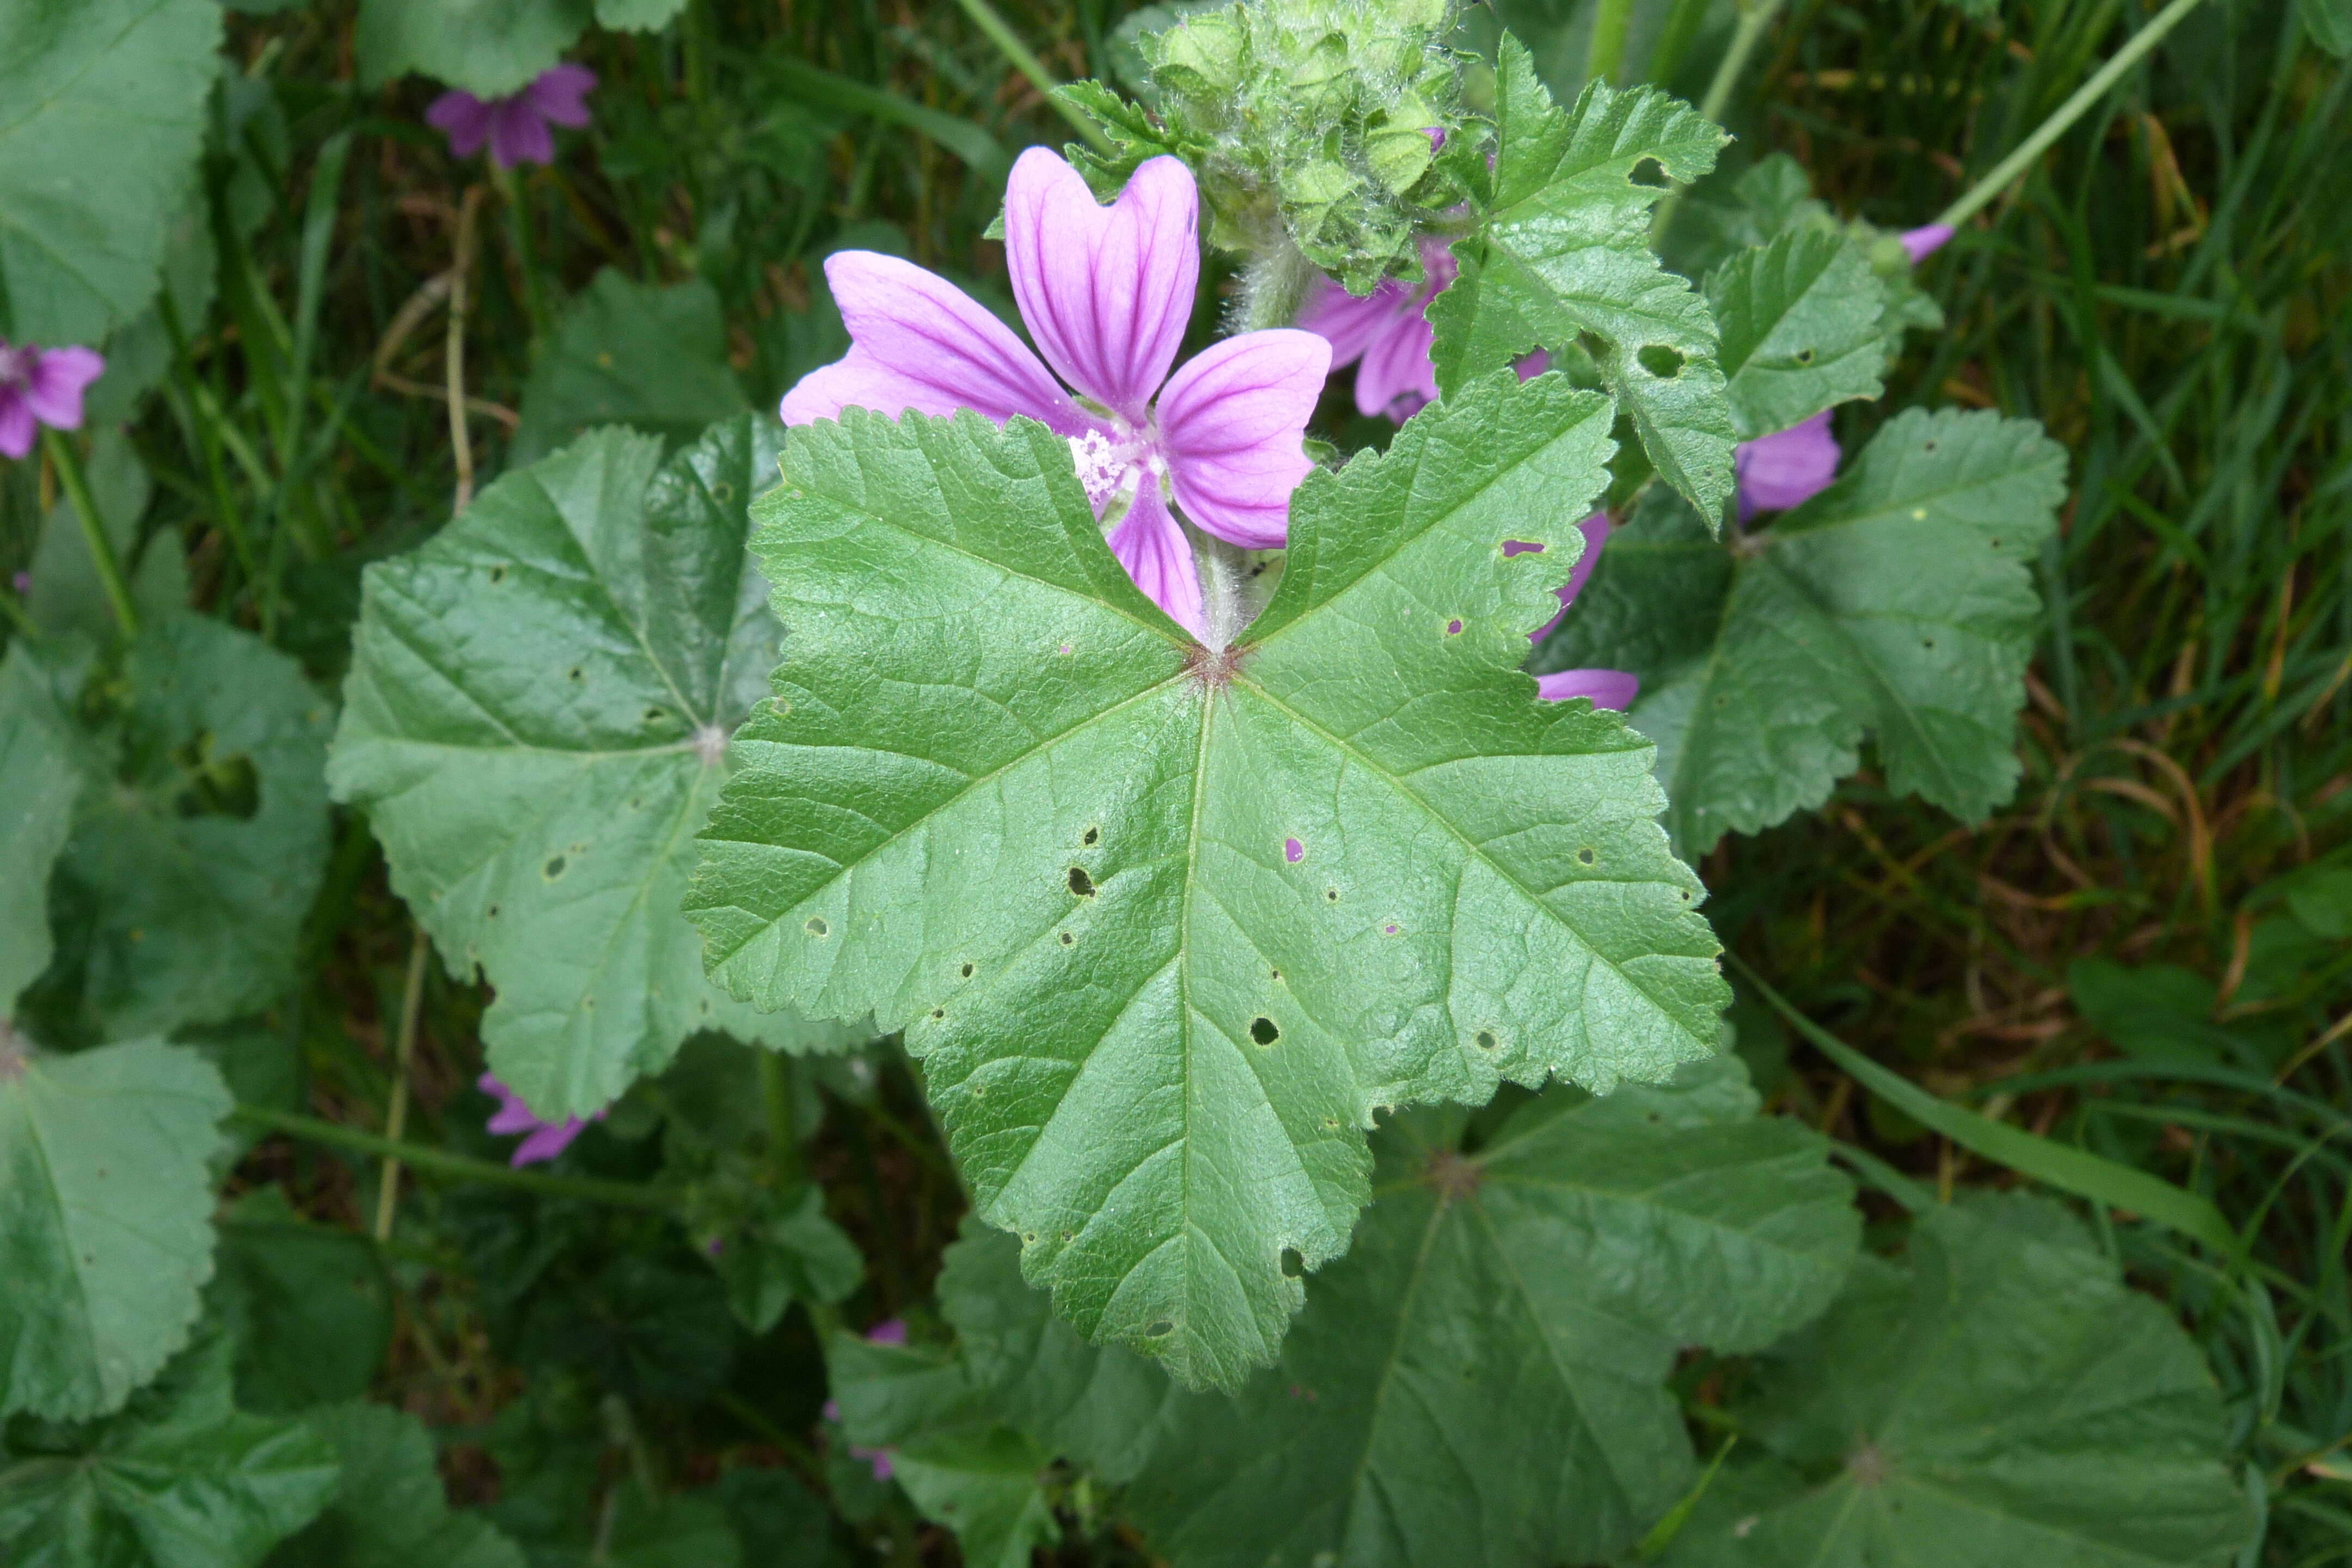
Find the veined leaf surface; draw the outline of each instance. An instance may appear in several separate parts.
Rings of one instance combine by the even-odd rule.
[[[1742,440],[1785,430],[1841,402],[1878,397],[1885,359],[1882,289],[1859,244],[1835,230],[1800,227],[1780,235],[1766,246],[1742,251],[1706,279],[1706,293],[1722,335],[1720,354],[1735,429]]]
[[[370,568],[330,780],[341,797],[366,805],[399,889],[457,973],[478,963],[498,993],[483,1024],[490,1068],[546,1119],[592,1115],[670,1058],[688,1032],[712,1027],[780,1048],[840,1048],[859,1033],[751,1010],[704,981],[698,934],[677,913],[699,829],[729,770],[727,734],[760,698],[780,633],[743,547],[748,499],[774,474],[779,430],[748,417],[724,425],[665,464],[659,437],[604,429],[488,489],[462,517],[420,550]]]
[[[7,1018],[20,992],[47,967],[53,950],[47,918],[47,890],[51,868],[65,845],[85,776],[68,720],[60,710],[46,670],[37,668],[29,641],[19,638],[0,659],[0,887],[7,890],[0,901],[0,1019]]]
[[[713,973],[746,999],[905,1029],[984,1218],[1024,1237],[1026,1270],[1088,1334],[1156,1352],[1186,1382],[1233,1384],[1270,1357],[1302,1295],[1285,1248],[1313,1268],[1340,1254],[1368,1189],[1364,1131],[1380,1105],[1489,1096],[1499,1080],[1656,1079],[1712,1047],[1722,989],[1694,877],[1664,852],[1644,744],[1612,713],[1540,702],[1517,666],[1577,547],[1575,521],[1602,484],[1610,403],[1549,377],[1521,385],[1506,372],[1410,422],[1389,452],[1308,479],[1295,496],[1286,574],[1264,616],[1223,655],[1204,650],[1146,600],[1107,549],[1061,438],[1035,425],[850,416],[793,432],[782,489],[761,499],[756,548],[789,633],[773,699],[738,734],[743,763],[708,829],[688,910],[707,934]]]
[[[1873,734],[1892,790],[1916,794],[1968,820],[1979,819],[2010,796],[2019,769],[2011,741],[2040,609],[2029,563],[2051,531],[2063,490],[2064,454],[2032,424],[1990,414],[1910,411],[1885,425],[1828,491],[1727,549],[1675,498],[1656,494],[1615,534],[1575,605],[1536,657],[1538,668],[1608,666],[1635,672],[1643,683],[1630,722],[1659,742],[1659,776],[1668,794],[1667,824],[1681,852],[1696,858],[1728,830],[1752,833],[1825,800],[1837,779],[1856,769],[1864,734]]]

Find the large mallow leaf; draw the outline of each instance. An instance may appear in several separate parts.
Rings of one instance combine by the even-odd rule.
[[[774,476],[780,427],[742,417],[665,463],[658,437],[604,430],[485,490],[460,519],[417,552],[370,567],[329,779],[341,798],[364,804],[399,890],[457,973],[480,968],[498,994],[482,1024],[491,1068],[546,1119],[588,1116],[669,1060],[687,1034],[712,1027],[782,1049],[839,1048],[860,1035],[743,1007],[704,980],[698,935],[677,913],[698,831],[730,769],[728,734],[761,696],[781,634],[744,548],[747,500]]]
[[[1711,1048],[1723,989],[1693,875],[1666,853],[1646,742],[1586,703],[1541,704],[1518,668],[1527,635],[1548,616],[1611,447],[1606,397],[1501,373],[1408,425],[1389,453],[1309,476],[1294,497],[1286,571],[1265,615],[1228,650],[1206,651],[1146,600],[1107,548],[1061,438],[1034,425],[851,416],[795,432],[754,542],[789,634],[772,699],[738,734],[744,764],[714,814],[688,903],[717,976],[746,999],[905,1030],[985,1220],[1024,1238],[1026,1271],[1088,1335],[1146,1348],[1188,1382],[1233,1384],[1273,1354],[1310,1269],[1340,1254],[1368,1189],[1364,1131],[1381,1105],[1488,1098],[1499,1081],[1654,1079]]]
[[[148,1041],[117,1045],[63,1057],[34,1056],[0,1023],[0,1414],[21,1410],[53,1418],[81,1419],[114,1410],[184,1342],[199,1312],[201,1289],[213,1269],[212,1198],[207,1162],[223,1142],[216,1125],[232,1105],[217,1071],[193,1049]]]
[[[2204,1359],[2161,1303],[2129,1289],[2077,1220],[2044,1201],[2015,1194],[1928,1209],[1915,1224],[1905,1268],[1865,1260],[1830,1314],[1763,1359],[1755,1395],[1741,1413],[1742,1452],[1759,1454],[1719,1476],[1666,1560],[1672,1568],[2200,1568],[2231,1561],[2249,1531],[2245,1494],[2228,1465],[2224,1408]]]
[[[84,683],[86,703],[118,706],[91,736],[97,764],[112,773],[83,792],[74,829],[54,873],[50,899],[58,952],[35,995],[48,991],[61,1012],[78,996],[81,1025],[115,1039],[223,1021],[268,1006],[296,983],[299,932],[323,874],[329,824],[323,763],[334,708],[289,658],[250,634],[212,618],[177,611],[146,618],[115,682],[100,677]]]
[[[1827,1142],[1795,1121],[1762,1118],[1736,1058],[1686,1065],[1671,1088],[1629,1087],[1601,1099],[1559,1087],[1497,1120],[1444,1109],[1410,1112],[1375,1139],[1381,1192],[1347,1258],[1318,1277],[1278,1363],[1234,1399],[1139,1387],[1150,1369],[1119,1349],[1091,1350],[1020,1299],[1017,1277],[987,1257],[998,1244],[968,1240],[950,1251],[941,1298],[963,1336],[966,1362],[1004,1417],[1054,1450],[1130,1483],[1126,1502],[1155,1554],[1184,1568],[1337,1562],[1370,1568],[1538,1568],[1610,1558],[1630,1544],[1691,1482],[1691,1451],[1666,1381],[1682,1345],[1755,1349],[1822,1311],[1837,1293],[1860,1235],[1850,1184],[1827,1164]]]
[[[647,30],[665,26],[683,6],[686,0],[362,0],[355,38],[362,85],[373,87],[414,70],[484,97],[510,96],[556,63],[593,21],[609,28]]]
[[[1454,247],[1460,276],[1429,308],[1438,382],[1450,396],[1464,381],[1539,348],[1566,348],[1590,335],[1597,360],[1657,472],[1712,520],[1733,494],[1733,426],[1709,304],[1685,279],[1662,268],[1649,247],[1650,215],[1668,179],[1688,182],[1708,172],[1727,135],[1683,102],[1646,88],[1621,91],[1597,80],[1563,113],[1538,81],[1528,51],[1506,34],[1496,79],[1496,156],[1489,187],[1475,201],[1473,230]]]
[[[52,658],[21,637],[0,658],[0,886],[9,890],[0,900],[0,1020],[11,1015],[19,992],[47,968],[53,952],[45,898],[50,871],[70,832],[75,805],[86,778],[71,721],[58,701],[49,669]]]
[[[215,79],[222,15],[213,0],[0,0],[0,337],[19,342],[97,344],[111,328],[137,316],[158,290],[167,239],[203,143],[205,105]]]
[[[1722,335],[1720,357],[1736,431],[1743,440],[1785,430],[1841,402],[1878,397],[1885,358],[1883,290],[1858,240],[1834,230],[1802,228],[1780,234],[1769,244],[1742,251],[1708,278],[1706,289]]]
[[[337,1489],[336,1450],[297,1420],[248,1415],[233,1405],[229,1345],[216,1333],[180,1356],[120,1415],[72,1427],[18,1421],[0,1435],[0,1560],[16,1568],[252,1568],[270,1548],[317,1515]]]
[[[1611,541],[1592,577],[1535,661],[1538,669],[1604,666],[1636,672],[1643,687],[1630,721],[1657,742],[1670,831],[1680,852],[1696,858],[1729,829],[1750,834],[1826,800],[1836,780],[1857,768],[1863,737],[1872,734],[1889,785],[1976,821],[2010,797],[2018,772],[2012,735],[2041,609],[2029,565],[2052,531],[2064,484],[2064,454],[2032,423],[1988,413],[1913,411],[1885,425],[1832,488],[1764,529],[1723,545],[1678,499],[1656,490]]]

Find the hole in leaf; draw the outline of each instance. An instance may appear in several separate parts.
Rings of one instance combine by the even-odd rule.
[[[667,716],[665,710],[657,706],[648,706],[644,711],[644,722],[649,725],[656,725],[663,721]]]
[[[1665,188],[1670,183],[1661,163],[1656,158],[1645,157],[1637,161],[1627,175],[1629,184],[1653,188]]]
[[[489,574],[489,581],[493,585],[502,583],[507,574],[507,567],[502,564],[492,567]]]
[[[1458,618],[1450,620],[1446,627],[1446,634],[1450,636],[1461,634],[1464,623]]]
[[[1100,832],[1099,827],[1089,826],[1082,835],[1082,846],[1092,847],[1099,841]]]
[[[1391,936],[1399,933],[1401,927],[1394,923],[1389,923],[1382,927],[1383,933]]]
[[[1596,863],[1597,857],[1594,849],[1590,847],[1580,848],[1576,856],[1580,863],[1586,866],[1591,866]]]
[[[1280,1264],[1282,1272],[1286,1278],[1297,1279],[1303,1277],[1304,1268],[1303,1256],[1294,1247],[1285,1247],[1281,1252]]]
[[[805,922],[804,929],[813,936],[823,937],[828,934],[829,929],[826,921],[821,917],[812,915]]]
[[[1271,1018],[1261,1016],[1253,1019],[1249,1030],[1252,1039],[1260,1047],[1270,1047],[1277,1042],[1280,1037],[1279,1027]]]
[[[1278,968],[1269,968],[1269,974],[1272,981],[1278,983],[1282,980],[1282,974]]]
[[[1937,448],[1937,442],[1931,437],[1923,443],[1923,451],[1933,454]]]
[[[486,911],[487,918],[495,919],[499,914],[500,906],[493,902],[488,908]]]
[[[1480,1049],[1490,1051],[1497,1048],[1498,1041],[1492,1030],[1479,1030],[1475,1037],[1475,1042]]]
[[[584,679],[583,668],[576,665],[570,668],[567,671],[567,678],[571,682],[581,683]]]
[[[1798,351],[1794,357],[1797,363],[1801,365],[1811,365],[1816,357],[1814,349],[1811,347],[1806,347]]]
[[[1327,900],[1335,903],[1339,900],[1339,891],[1335,888],[1328,888],[1326,894]]]
[[[1167,1320],[1160,1320],[1147,1327],[1144,1331],[1145,1338],[1157,1339],[1165,1337],[1172,1331],[1173,1326],[1172,1322]]]
[[[971,978],[975,973],[975,965],[968,962],[961,965],[961,977],[967,979]]]
[[[1678,352],[1664,345],[1651,344],[1643,346],[1637,353],[1636,359],[1643,368],[1652,375],[1664,380],[1671,380],[1676,377],[1685,363],[1685,356]]]
[[[1284,847],[1286,862],[1292,864],[1296,864],[1301,861],[1304,856],[1304,847],[1302,842],[1295,837],[1286,837]]]
[[[709,486],[709,492],[713,500],[722,506],[730,502],[734,492],[731,484],[721,479]]]
[[[944,1019],[944,1008],[934,1008],[929,1016],[934,1021],[940,1021]],[[976,1089],[973,1092],[976,1098],[984,1094],[984,1089]]]
[[[1066,947],[1075,944],[1075,936],[1069,931],[1066,930],[1059,933],[1060,943]]]
[[[1077,897],[1089,898],[1095,896],[1097,889],[1088,874],[1083,867],[1072,866],[1067,873],[1067,884],[1071,892]]]
[[[219,816],[249,821],[258,810],[259,777],[250,759],[241,752],[223,756],[215,755],[211,732],[201,731],[189,742],[170,751],[170,760],[184,774],[171,795],[174,812],[182,818]]]
[[[548,859],[543,866],[543,876],[546,880],[552,881],[561,878],[567,868],[568,863],[565,856],[558,855]]]
[[[1548,547],[1544,543],[1513,540],[1504,542],[1501,546],[1502,554],[1507,559],[1521,553],[1543,553]]]

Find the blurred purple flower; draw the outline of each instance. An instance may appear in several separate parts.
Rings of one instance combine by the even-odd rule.
[[[1577,697],[1589,698],[1596,707],[1622,710],[1630,709],[1639,690],[1638,678],[1629,673],[1603,668],[1578,668],[1538,676],[1538,698],[1547,700],[1562,700]],[[1579,524],[1586,543],[1568,582],[1556,591],[1562,607],[1560,613],[1530,636],[1530,641],[1538,643],[1556,627],[1594,570],[1612,527],[1606,511],[1597,511]],[[1543,546],[1513,541],[1504,544],[1506,557],[1542,550]]]
[[[1792,427],[1739,444],[1734,455],[1740,517],[1743,521],[1759,512],[1780,510],[1796,507],[1828,487],[1834,479],[1841,453],[1830,428],[1831,413],[1825,410]]]
[[[1454,281],[1458,268],[1445,240],[1425,236],[1420,243],[1425,280],[1416,288],[1391,278],[1360,299],[1352,295],[1337,280],[1326,278],[1312,291],[1298,324],[1331,344],[1332,370],[1360,361],[1354,387],[1359,412],[1402,421],[1438,396],[1432,351],[1433,330],[1425,317],[1426,305]]]
[[[1915,267],[1953,237],[1955,231],[1950,226],[1931,224],[1901,233],[1899,237],[1911,264]]]
[[[1017,415],[1039,420],[1070,443],[1078,476],[1098,517],[1123,496],[1128,509],[1108,536],[1111,549],[1146,594],[1197,637],[1205,627],[1195,556],[1169,502],[1197,528],[1248,550],[1286,543],[1290,494],[1311,468],[1302,438],[1328,368],[1329,346],[1312,333],[1288,329],[1248,332],[1219,342],[1169,374],[1191,316],[1199,266],[1196,183],[1181,161],[1164,155],[1143,163],[1111,206],[1098,204],[1082,176],[1049,149],[1031,147],[1014,165],[1005,202],[1006,255],[1013,293],[1039,351],[1034,354],[991,311],[940,278],[898,258],[866,251],[836,252],[825,261],[826,278],[854,341],[848,355],[803,377],[783,398],[781,416],[789,426],[837,417],[845,406],[944,416],[968,407],[1000,424]]]
[[[446,133],[453,153],[461,159],[474,155],[488,142],[493,162],[503,169],[525,163],[551,163],[555,156],[551,124],[579,128],[591,123],[584,96],[597,85],[597,76],[587,68],[565,62],[544,72],[517,94],[485,100],[460,89],[448,90],[426,110],[425,121]]]
[[[0,454],[16,460],[26,458],[33,447],[37,425],[61,430],[77,429],[83,423],[83,392],[106,368],[103,358],[88,348],[71,346],[45,351],[30,342],[17,348],[0,339]]]
[[[888,1447],[875,1448],[851,1444],[848,1450],[852,1458],[868,1461],[877,1482],[888,1482],[896,1472],[891,1451]],[[891,1346],[904,1346],[907,1337],[907,1325],[901,1318],[884,1321],[868,1330],[864,1337],[870,1343]],[[824,1419],[836,1424],[841,1420],[838,1401],[828,1399],[822,1409]]]
[[[499,1108],[486,1123],[486,1131],[498,1135],[524,1134],[523,1141],[514,1151],[509,1163],[516,1167],[557,1157],[579,1134],[586,1125],[580,1118],[572,1118],[558,1125],[541,1121],[517,1093],[492,1074],[485,1071],[478,1079],[478,1088],[500,1101]],[[599,1110],[593,1120],[603,1120],[608,1112]]]

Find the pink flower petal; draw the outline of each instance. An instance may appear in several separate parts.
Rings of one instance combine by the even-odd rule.
[[[1948,225],[1931,224],[1902,233],[1899,237],[1911,264],[1916,267],[1953,237],[1955,230]]]
[[[1563,618],[1567,608],[1591,576],[1609,536],[1610,523],[1606,511],[1596,511],[1578,525],[1585,542],[1584,549],[1572,570],[1569,581],[1556,591],[1562,606],[1561,611],[1529,637],[1532,642],[1540,642]],[[1506,547],[1507,556],[1512,552]]]
[[[530,1163],[552,1160],[562,1153],[584,1130],[584,1123],[577,1119],[570,1119],[559,1125],[541,1124],[521,1142],[511,1155],[510,1165],[519,1168]]]
[[[1138,425],[1173,361],[1191,317],[1199,267],[1196,189],[1191,171],[1176,157],[1158,156],[1141,164],[1111,206],[1098,205],[1083,177],[1048,148],[1032,146],[1014,164],[1006,196],[1006,258],[1014,296],[1042,356],[1072,387]]]
[[[467,91],[452,89],[435,100],[425,112],[425,122],[446,133],[453,154],[460,158],[470,157],[479,151],[490,133],[493,108]]]
[[[876,1324],[866,1332],[865,1337],[867,1342],[879,1345],[902,1346],[907,1342],[907,1324],[903,1319],[893,1318]]]
[[[866,251],[844,251],[825,259],[826,278],[855,343],[848,356],[803,377],[782,399],[782,417],[790,426],[838,417],[843,407],[862,405],[894,418],[907,409],[940,416],[969,406],[1000,425],[1015,415],[1036,418],[1066,437],[1092,428],[1038,359],[1001,320],[945,279],[897,258]]]
[[[1326,278],[1316,287],[1297,325],[1326,339],[1332,346],[1332,370],[1341,369],[1360,358],[1374,340],[1386,334],[1409,307],[1411,297],[1402,283],[1393,279],[1382,282],[1364,298],[1354,297],[1337,280]]]
[[[541,74],[522,93],[541,116],[552,123],[573,128],[584,127],[592,121],[584,100],[587,93],[595,88],[598,79],[593,71],[581,64],[562,63]]]
[[[1397,316],[1392,325],[1368,344],[1357,374],[1355,395],[1359,411],[1368,416],[1385,413],[1401,421],[1438,396],[1432,351],[1434,334],[1422,308],[1416,307]]]
[[[1830,429],[1830,413],[1825,411],[1789,429],[1740,444],[1736,449],[1735,463],[1742,520],[1759,512],[1794,508],[1829,486],[1834,479],[1841,451]]]
[[[1596,707],[1623,711],[1630,709],[1639,690],[1639,682],[1634,675],[1613,670],[1594,668],[1564,670],[1538,677],[1539,699],[1556,701],[1580,697],[1590,699]]]
[[[1156,407],[1163,450],[1168,454],[1177,502],[1191,521],[1223,540],[1246,548],[1271,548],[1286,542],[1290,494],[1313,466],[1303,448],[1303,434],[1328,373],[1331,346],[1316,334],[1291,328],[1251,332],[1215,343],[1182,365],[1168,383]]]
[[[1525,382],[1547,372],[1550,367],[1549,351],[1538,349],[1517,360],[1514,368],[1520,381]]]
[[[22,395],[13,388],[0,388],[0,454],[13,459],[22,459],[31,452],[36,434],[35,419]]]
[[[1108,546],[1148,597],[1197,638],[1205,636],[1205,617],[1196,562],[1189,542],[1161,498],[1156,479],[1146,475],[1127,513],[1108,536]]]
[[[492,107],[489,137],[492,161],[501,167],[510,168],[527,163],[548,164],[554,161],[553,137],[547,122],[525,95],[499,100]]]
[[[89,348],[69,346],[36,354],[24,391],[24,402],[37,421],[60,430],[77,429],[83,422],[83,390],[105,371],[105,360]]]

